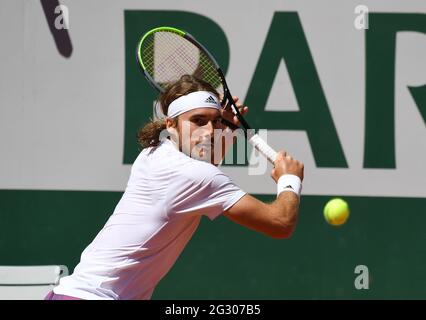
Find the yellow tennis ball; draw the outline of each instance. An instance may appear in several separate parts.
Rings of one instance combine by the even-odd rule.
[[[324,216],[327,222],[332,225],[338,226],[344,224],[347,220],[349,216],[350,213],[348,203],[342,199],[338,198],[334,198],[327,202],[327,203],[324,208]]]

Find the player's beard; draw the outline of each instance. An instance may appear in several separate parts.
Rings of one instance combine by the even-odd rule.
[[[215,164],[214,161],[214,153],[215,151],[213,138],[207,137],[206,137],[195,144],[191,151],[191,157],[195,158],[195,159],[211,163],[211,164]]]
[[[179,138],[179,150],[192,158],[202,161],[210,163],[214,165],[218,165],[222,159],[221,154],[215,154],[216,151],[221,153],[221,148],[215,148],[214,136],[206,135],[199,135],[196,129],[191,132],[190,127],[184,124],[179,128],[177,129]]]

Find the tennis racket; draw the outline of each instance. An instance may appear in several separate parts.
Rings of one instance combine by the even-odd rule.
[[[160,92],[164,92],[167,86],[171,83],[178,81],[182,76],[187,74],[203,80],[211,84],[223,97],[221,104],[226,108],[230,108],[238,119],[248,141],[273,164],[277,154],[258,134],[254,133],[249,125],[239,111],[233,99],[220,66],[210,52],[192,36],[186,32],[172,27],[157,27],[145,33],[140,40],[137,47],[137,59],[146,79],[154,88]],[[233,128],[237,127],[229,122],[226,124]]]

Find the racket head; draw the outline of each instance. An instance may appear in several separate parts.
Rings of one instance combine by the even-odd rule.
[[[236,106],[228,87],[223,73],[219,65],[211,53],[199,42],[191,35],[185,31],[172,27],[163,26],[152,29],[145,33],[141,38],[137,47],[137,60],[148,82],[159,92],[164,92],[169,85],[179,80],[185,75],[191,75],[198,79],[203,80],[213,86],[222,98],[221,104],[225,108],[230,108],[238,118],[245,130],[250,128]],[[227,121],[225,121],[228,126],[234,129],[239,127]]]
[[[157,91],[164,92],[168,85],[177,81],[184,75],[190,75],[209,83],[217,90],[219,94],[224,94],[226,85],[223,74],[217,62],[204,46],[188,33],[182,30],[171,27],[159,27],[148,31],[143,35],[138,44],[137,49],[137,60],[146,78]]]

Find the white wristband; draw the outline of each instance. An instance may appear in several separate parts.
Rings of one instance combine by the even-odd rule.
[[[298,176],[290,174],[283,174],[279,179],[277,183],[277,197],[281,192],[286,191],[290,191],[295,193],[300,197],[301,190],[302,188],[302,184],[301,180]]]

